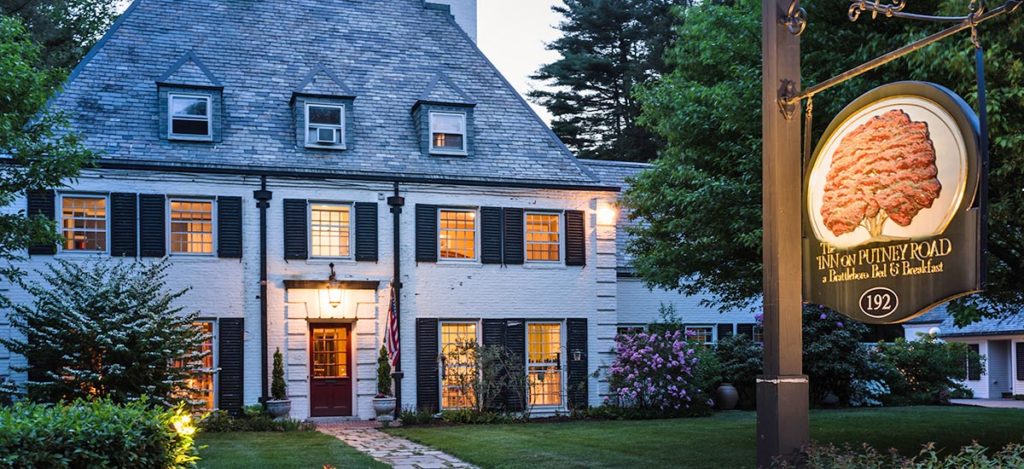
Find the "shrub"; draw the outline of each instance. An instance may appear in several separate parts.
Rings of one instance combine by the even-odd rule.
[[[165,292],[165,278],[169,264],[166,260],[155,263],[102,261],[83,264],[59,260],[42,272],[43,282],[25,285],[27,292],[36,298],[33,303],[13,305],[9,317],[11,326],[17,333],[8,338],[0,338],[0,343],[14,353],[31,358],[27,367],[11,367],[16,371],[29,372],[28,399],[39,402],[69,401],[78,398],[108,398],[116,403],[132,402],[145,395],[163,404],[170,404],[197,390],[189,388],[188,378],[203,372],[201,359],[211,352],[201,352],[201,344],[209,337],[193,325],[198,313],[184,313],[182,309],[172,305],[188,291]]]
[[[480,411],[473,409],[461,409],[457,410],[446,410],[441,413],[441,421],[454,424],[506,424],[526,421],[523,417],[504,412],[488,411]]]
[[[153,407],[149,401],[143,400],[123,405],[114,404],[110,400],[84,401],[80,400],[69,404],[42,405],[22,401],[0,410],[0,467],[48,467],[55,468],[88,467],[128,467],[173,468],[193,467],[198,459],[193,442],[195,428],[191,424],[191,415],[182,407],[169,410]]]
[[[678,331],[668,331],[657,333],[640,333],[616,336],[616,356],[608,371],[609,386],[619,405],[647,409],[670,410],[689,409],[693,407],[706,407],[710,405],[705,394],[696,387],[695,369],[698,363],[697,345],[688,342],[685,335]]]
[[[430,410],[424,409],[416,409],[411,407],[407,407],[401,411],[400,416],[401,423],[406,426],[411,425],[423,425],[432,423],[434,420],[434,415]]]
[[[376,397],[380,398],[392,396],[392,381],[390,360],[385,346],[381,346],[377,362],[377,393]]]
[[[812,402],[822,403],[831,395],[835,396],[841,405],[848,404],[853,394],[853,381],[864,376],[869,367],[867,352],[860,342],[867,331],[866,326],[825,308],[817,306],[805,306],[803,310],[803,348],[804,372],[808,375],[810,384],[810,395]]]
[[[915,457],[904,457],[893,451],[883,454],[865,444],[857,451],[848,446],[840,448],[833,445],[812,445],[804,450],[795,464],[777,463],[774,467],[805,467],[811,469],[830,469],[834,468],[855,469],[939,469],[952,468],[997,469],[1017,467],[1024,467],[1024,446],[1017,444],[1011,444],[990,456],[989,449],[976,443],[963,447],[955,454],[940,455],[934,444],[929,444]]]
[[[972,351],[963,343],[945,342],[925,334],[919,340],[909,341],[898,339],[892,343],[879,343],[873,357],[881,368],[881,373],[892,392],[887,403],[900,404],[945,403],[950,396],[951,391],[961,388],[958,382],[966,378],[966,369],[965,365],[968,361],[979,370],[985,365],[978,353]]]
[[[462,389],[467,397],[463,405],[478,412],[497,411],[505,410],[506,399],[510,397],[520,402],[528,402],[528,383],[522,358],[512,353],[503,346],[485,346],[471,340],[465,341],[458,340],[453,344],[446,346],[441,355],[446,385]],[[530,408],[524,410],[525,417],[529,415]]]
[[[689,417],[699,417],[710,416],[712,412],[710,406],[693,406],[676,410],[671,409],[667,410],[633,407],[628,407],[606,404],[605,405],[574,410],[570,413],[569,417],[574,420],[644,420]]]
[[[753,409],[756,405],[756,377],[762,373],[763,353],[763,346],[744,333],[720,339],[715,350],[716,355],[721,367],[721,381],[730,383],[737,389],[739,396],[738,407],[742,409]]]
[[[235,417],[224,411],[215,411],[208,414],[197,425],[205,432],[217,433],[232,432],[278,432],[313,431],[317,428],[314,423],[292,419],[275,419],[264,411],[261,405],[255,405],[245,407],[242,417]]]
[[[278,347],[273,356],[271,395],[272,399],[277,400],[283,400],[287,399],[286,384],[284,377],[283,357]]]

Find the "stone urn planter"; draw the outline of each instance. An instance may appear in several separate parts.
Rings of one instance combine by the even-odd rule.
[[[733,410],[737,405],[739,397],[738,392],[734,386],[730,383],[722,383],[717,389],[715,393],[715,398],[717,406],[720,410]]]
[[[373,406],[376,416],[377,421],[382,422],[389,422],[395,419],[393,415],[396,407],[396,398],[387,396],[383,397],[375,397],[373,400]]]
[[[290,414],[291,404],[290,400],[284,399],[286,400],[268,400],[266,403],[267,412],[274,418],[281,418],[286,417]]]

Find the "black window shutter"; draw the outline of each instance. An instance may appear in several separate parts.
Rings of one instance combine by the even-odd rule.
[[[482,344],[486,347],[499,347],[505,349],[507,324],[505,320],[495,319],[484,319],[482,322]],[[507,401],[508,389],[501,389],[490,406],[494,410],[499,410]],[[498,378],[499,382],[508,382],[503,378],[509,371],[503,367],[492,370],[484,370],[493,372]]]
[[[588,407],[588,351],[587,344],[588,340],[587,319],[567,319],[567,334],[566,338],[567,352],[567,388],[568,402],[571,409],[581,409]],[[575,359],[577,350],[580,352],[580,360]]]
[[[137,218],[138,214],[137,195],[132,193],[111,193],[110,198],[110,206],[111,212],[110,221],[110,239],[111,243],[110,254],[115,257],[136,257],[138,249],[137,242]]]
[[[1015,344],[1016,362],[1016,379],[1020,381],[1024,381],[1024,342],[1020,342]]]
[[[506,208],[503,210],[504,216],[504,235],[503,251],[504,263],[510,265],[519,265],[524,263],[524,210],[515,208]]]
[[[717,324],[717,332],[718,340],[720,340],[733,335],[733,324]],[[752,330],[751,335],[752,337]]]
[[[566,229],[565,242],[565,261],[567,266],[584,266],[586,263],[586,235],[584,219],[584,212],[571,210],[565,212],[565,225]]]
[[[525,373],[526,359],[526,326],[524,320],[509,320],[505,331],[506,337],[506,349],[518,365],[518,369],[509,370],[510,372]],[[528,398],[525,394],[525,389],[518,392],[509,392],[507,398],[507,406],[510,411],[520,411],[525,409],[525,403],[524,398]]]
[[[439,346],[438,320],[433,318],[416,318],[416,364],[417,386],[417,398],[418,408],[423,410],[436,411],[440,408],[440,381],[438,364]]]
[[[972,381],[981,381],[981,369],[976,366],[971,366],[971,360],[966,360],[967,374],[967,380]],[[980,348],[979,344],[968,344],[969,350],[975,354],[980,353]]]
[[[244,320],[240,318],[223,318],[219,320],[218,358],[219,362],[218,389],[218,408],[239,416],[243,405],[244,357]]]
[[[737,335],[746,335],[753,340],[754,334],[753,335],[755,324],[737,324]]]
[[[242,258],[242,239],[243,235],[242,216],[242,198],[235,196],[223,196],[217,198],[218,256],[222,258]]]
[[[378,203],[356,203],[354,208],[355,210],[355,261],[363,261],[374,262],[378,261]]]
[[[139,198],[140,252],[141,257],[162,257],[166,255],[166,235],[165,196],[157,194],[140,194]]]
[[[285,199],[282,204],[284,215],[284,258],[287,260],[303,260],[308,258],[308,246],[307,201],[303,199]]]
[[[416,204],[416,262],[436,262],[438,257],[438,229],[437,206],[430,205]]]
[[[43,190],[41,191],[29,191],[26,193],[27,205],[27,215],[30,217],[39,215],[51,221],[55,221],[55,193],[51,190]],[[51,255],[56,253],[57,246],[54,244],[38,244],[27,247],[29,255]]]
[[[481,207],[480,211],[481,215],[481,261],[485,264],[500,264],[502,260],[502,209],[494,207]]]

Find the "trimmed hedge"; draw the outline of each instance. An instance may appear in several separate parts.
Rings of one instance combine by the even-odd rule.
[[[181,407],[169,410],[150,406],[146,400],[123,405],[115,405],[108,401],[87,402],[79,400],[69,404],[46,405],[18,402],[9,407],[0,408],[0,467],[19,467],[75,468],[88,467],[137,468],[181,468],[194,467],[198,458],[193,442],[194,427],[189,413]]]

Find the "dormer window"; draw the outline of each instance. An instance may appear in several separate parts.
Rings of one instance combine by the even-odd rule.
[[[344,147],[345,137],[344,133],[345,107],[340,105],[312,104],[306,104],[305,111],[307,132],[306,133],[306,147],[326,147],[331,148]]]
[[[431,153],[456,154],[467,154],[466,121],[466,114],[462,113],[440,112],[430,112],[429,118],[430,122],[431,142]]]
[[[173,139],[208,141],[212,139],[212,127],[211,100],[209,96],[197,95],[169,94],[168,99],[169,118],[168,123],[168,136]]]

